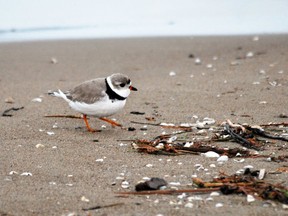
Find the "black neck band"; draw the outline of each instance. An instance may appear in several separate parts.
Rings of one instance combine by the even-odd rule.
[[[107,91],[106,89],[107,96],[108,94],[109,99],[113,100],[117,99],[118,100],[125,100],[126,98],[119,95],[112,90],[107,81],[107,77],[105,80]]]

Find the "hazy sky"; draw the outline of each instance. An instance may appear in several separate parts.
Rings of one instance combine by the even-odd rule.
[[[88,26],[97,27],[99,34],[110,34],[122,32],[138,34],[184,34],[224,34],[271,33],[288,32],[288,0],[76,0],[4,0],[0,0],[0,30],[29,28],[62,27]]]

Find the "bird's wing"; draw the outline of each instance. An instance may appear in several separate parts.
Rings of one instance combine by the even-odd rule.
[[[82,83],[65,93],[68,99],[69,99],[73,101],[83,102],[88,104],[92,104],[96,102],[98,100],[105,96],[106,87],[105,80],[104,78],[99,78],[97,79],[96,79],[88,81]]]

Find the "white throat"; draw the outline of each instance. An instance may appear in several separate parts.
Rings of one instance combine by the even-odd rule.
[[[107,78],[107,82],[109,86],[112,90],[113,91],[117,94],[121,96],[122,97],[126,98],[128,97],[130,93],[130,89],[129,88],[121,89],[120,90],[115,88],[112,83],[111,80],[110,76],[108,77]]]

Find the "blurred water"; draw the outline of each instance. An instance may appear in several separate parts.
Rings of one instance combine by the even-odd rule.
[[[11,41],[37,40],[75,38],[131,37],[152,36],[172,36],[195,35],[226,35],[255,34],[288,33],[288,0],[76,0],[49,0],[45,1],[33,0],[0,0],[0,42]]]

